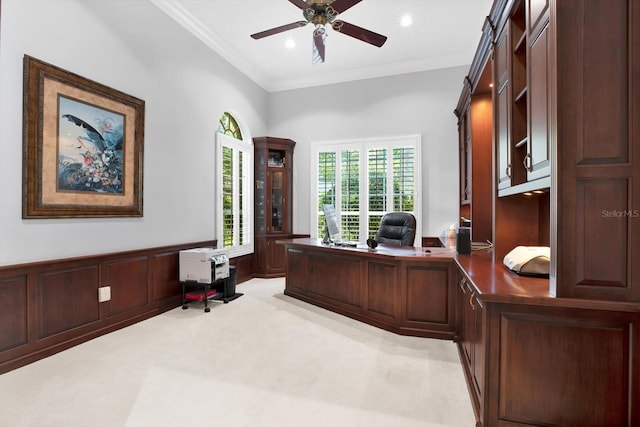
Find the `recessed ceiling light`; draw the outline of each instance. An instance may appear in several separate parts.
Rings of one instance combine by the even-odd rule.
[[[403,15],[400,22],[401,26],[406,27],[410,26],[413,24],[413,20],[411,16],[409,14],[405,14],[404,17]]]
[[[294,40],[292,39],[287,39],[285,42],[285,47],[289,49],[291,49],[295,48],[296,45]]]

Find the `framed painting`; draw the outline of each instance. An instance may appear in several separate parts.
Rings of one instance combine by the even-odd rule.
[[[143,215],[143,150],[145,105],[144,101],[26,55],[24,59],[23,151],[23,218],[111,217],[116,216],[139,217]]]

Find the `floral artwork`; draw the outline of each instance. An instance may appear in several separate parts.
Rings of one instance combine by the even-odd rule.
[[[121,194],[123,190],[123,134],[124,116],[90,105],[60,96],[59,101],[59,110],[60,114],[59,125],[58,158],[58,191],[85,191],[101,193],[112,193]]]
[[[23,152],[22,219],[54,218],[143,217],[143,162],[145,101],[29,56],[24,55]]]

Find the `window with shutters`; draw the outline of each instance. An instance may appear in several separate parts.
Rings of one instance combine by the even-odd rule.
[[[421,222],[421,216],[419,199],[421,178],[420,157],[420,135],[389,138],[325,142],[321,142],[313,144],[312,171],[312,200],[317,201],[312,213],[312,237],[323,237],[325,229],[323,204],[334,204],[340,223],[342,240],[365,242],[368,237],[375,237],[382,217],[386,212],[401,211],[413,213],[418,222],[418,229]]]
[[[216,162],[217,200],[216,226],[218,241],[218,247],[227,249],[230,257],[248,254],[253,252],[253,195],[252,189],[253,175],[253,146],[251,142],[243,140],[240,128],[235,118],[225,111],[220,120],[216,140]]]

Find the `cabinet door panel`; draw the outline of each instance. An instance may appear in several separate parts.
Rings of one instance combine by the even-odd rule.
[[[520,425],[589,426],[621,426],[638,425],[630,420],[629,403],[633,401],[630,390],[633,377],[630,366],[632,331],[635,325],[628,315],[602,315],[596,312],[583,312],[584,318],[569,318],[567,314],[557,315],[550,313],[531,314],[525,313],[500,313],[499,397],[490,404],[496,406],[499,421]]]
[[[550,175],[549,125],[549,46],[548,27],[546,27],[532,45],[530,49],[530,67],[529,82],[530,92],[529,97],[530,101],[529,157],[529,166],[527,176],[529,181]]]
[[[495,74],[497,79],[497,83],[496,87],[500,90],[508,82],[509,76],[509,58],[510,54],[509,49],[509,29],[507,24],[503,33],[500,37],[496,44],[495,53]]]
[[[509,87],[508,84],[498,94],[498,99],[496,105],[496,143],[497,157],[496,161],[497,169],[496,173],[498,189],[503,189],[511,186],[510,138],[509,137]]]
[[[276,239],[267,239],[267,270],[270,274],[275,273],[285,273],[286,255],[284,246],[276,243]]]
[[[476,392],[480,400],[481,400],[483,393],[485,371],[484,362],[484,332],[483,317],[484,309],[481,303],[477,298],[473,297],[471,300],[472,310],[474,319],[473,346],[473,356],[472,371]]]
[[[471,194],[470,188],[471,180],[469,171],[471,167],[469,157],[470,153],[469,122],[469,114],[467,109],[461,117],[460,121],[459,136],[460,156],[459,154],[460,168],[460,201],[464,203],[469,201]]]
[[[473,371],[472,363],[473,357],[473,343],[475,339],[475,319],[472,307],[470,306],[471,291],[466,284],[464,284],[463,307],[463,350],[465,361],[469,366],[471,371]]]
[[[406,303],[406,316],[408,321],[425,322],[445,324],[449,324],[450,320],[449,303],[449,296],[450,288],[449,283],[450,273],[448,265],[441,266],[426,264],[425,266],[415,267],[411,267],[407,269]]]
[[[281,171],[270,171],[269,174],[271,193],[270,195],[271,199],[271,220],[269,230],[271,232],[283,232],[283,224],[285,212],[283,203],[284,197],[283,189],[284,173]]]
[[[543,21],[548,17],[544,14],[547,12],[549,5],[549,0],[528,0],[528,25],[529,33],[533,38],[536,35],[541,25],[545,25]]]

